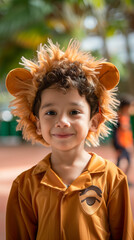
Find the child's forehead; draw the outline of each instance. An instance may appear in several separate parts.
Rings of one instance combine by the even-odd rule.
[[[50,97],[53,97],[55,95],[59,95],[63,96],[63,97],[67,95],[72,95],[73,97],[73,94],[79,95],[80,97],[80,95],[77,88],[72,87],[66,88],[67,89],[60,87],[62,88],[55,86],[57,85],[53,85],[47,88],[42,91],[42,95],[50,95]]]
[[[54,87],[56,86],[52,86],[48,88],[44,90],[43,90],[41,98],[41,102],[43,103],[44,102],[52,102],[57,103],[55,102],[60,102],[61,100],[69,103],[74,103],[74,105],[79,105],[83,103],[83,102],[87,102],[85,96],[81,96],[76,88],[62,89]]]

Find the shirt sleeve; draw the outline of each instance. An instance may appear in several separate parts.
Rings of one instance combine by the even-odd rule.
[[[115,180],[118,182],[114,185],[116,186],[113,190],[108,203],[109,222],[110,226],[110,230],[112,234],[112,239],[115,240],[134,240],[134,226],[132,213],[131,208],[127,179],[125,175],[123,175],[122,174],[121,179]]]
[[[37,225],[36,217],[35,216],[32,208],[30,204],[25,199],[20,192],[18,188],[18,183],[14,181],[13,185],[12,186],[8,200],[7,206],[6,217],[6,240],[31,240],[36,239]]]

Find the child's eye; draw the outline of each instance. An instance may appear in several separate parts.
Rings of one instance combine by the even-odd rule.
[[[49,111],[44,114],[46,115],[56,115],[56,112],[54,111]]]
[[[71,115],[75,115],[80,114],[80,111],[76,110],[72,110],[70,113]]]

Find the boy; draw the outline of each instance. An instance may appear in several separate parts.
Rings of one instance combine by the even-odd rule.
[[[125,98],[125,97],[121,99],[121,101],[118,113],[118,123],[117,127],[114,128],[113,135],[113,145],[117,152],[117,165],[119,168],[120,162],[122,159],[126,159],[128,163],[128,165],[125,173],[127,174],[129,169],[131,165],[131,153],[133,149],[133,135],[132,131],[130,118],[130,114],[129,110],[131,105],[131,101]]]
[[[7,90],[16,98],[12,102],[11,106],[14,107],[12,111],[14,115],[19,117],[18,129],[22,129],[24,138],[33,142],[37,141],[47,146],[51,145],[52,153],[47,156],[35,166],[23,173],[14,181],[10,194],[7,207],[7,240],[34,239],[40,240],[47,239],[64,239],[69,240],[74,239],[78,240],[121,239],[127,240],[134,239],[134,233],[132,216],[127,181],[126,176],[112,163],[98,156],[94,153],[89,153],[85,151],[84,145],[90,143],[97,146],[99,135],[103,136],[107,134],[108,130],[105,124],[106,121],[116,122],[116,117],[115,107],[118,103],[112,90],[118,84],[119,78],[119,72],[113,64],[95,60],[90,54],[86,54],[79,50],[79,45],[76,41],[70,42],[65,52],[61,51],[57,43],[55,46],[49,39],[49,46],[40,47],[38,54],[38,62],[32,62],[22,57],[23,64],[31,71],[21,68],[12,70],[8,75],[6,81]]]

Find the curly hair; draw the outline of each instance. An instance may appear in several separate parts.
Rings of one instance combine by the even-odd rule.
[[[91,110],[91,118],[98,110],[99,102],[97,97],[94,92],[96,92],[95,91],[92,85],[87,80],[79,62],[73,62],[73,63],[66,61],[68,62],[62,61],[59,66],[53,69],[46,74],[43,79],[38,88],[35,99],[33,105],[32,111],[34,115],[38,117],[39,110],[41,102],[41,97],[42,91],[54,85],[55,89],[62,89],[65,93],[68,89],[73,88],[77,89],[80,95],[81,96],[85,96],[86,99],[90,106]]]

